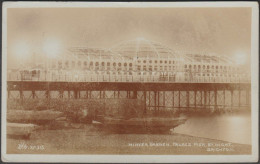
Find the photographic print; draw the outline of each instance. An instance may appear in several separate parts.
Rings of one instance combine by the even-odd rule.
[[[8,2],[3,4],[2,101],[2,160],[14,162],[30,161],[47,162],[192,162],[207,162],[258,161],[258,155],[258,54],[258,26],[257,22],[258,8],[256,3],[223,2],[219,3],[189,3],[159,2],[130,3],[70,2]]]

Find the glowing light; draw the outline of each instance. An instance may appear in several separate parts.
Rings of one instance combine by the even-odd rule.
[[[29,55],[30,51],[30,47],[26,41],[21,41],[17,43],[15,44],[17,45],[15,45],[13,50],[15,55],[17,56],[15,57],[22,58]]]
[[[245,53],[239,52],[234,55],[234,61],[237,63],[235,64],[241,65],[246,64],[247,60],[247,55]]]
[[[138,37],[137,40],[145,40],[145,38],[143,37]]]
[[[62,51],[61,44],[58,40],[53,38],[48,38],[50,39],[46,39],[43,45],[43,49],[44,53],[48,56],[46,57],[53,58],[57,57],[57,54],[58,56],[61,52]]]

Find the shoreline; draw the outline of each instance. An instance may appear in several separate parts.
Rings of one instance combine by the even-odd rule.
[[[89,127],[84,129],[46,130],[36,131],[31,135],[31,139],[27,140],[7,138],[7,153],[10,154],[98,154],[117,155],[115,154],[136,155],[222,155],[251,154],[252,145],[234,143],[218,140],[176,133],[170,134],[119,134],[105,133]]]

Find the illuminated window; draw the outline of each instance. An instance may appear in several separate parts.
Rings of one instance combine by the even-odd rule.
[[[157,66],[154,66],[154,70],[157,71]]]
[[[209,65],[208,64],[207,69],[209,69]]]
[[[137,70],[140,71],[141,70],[141,66],[139,65],[138,64]]]
[[[149,71],[152,71],[152,66],[150,64],[149,69]]]
[[[161,61],[160,59],[160,63],[163,63],[162,59]]]
[[[129,70],[130,70],[134,69],[132,67],[132,63],[129,63]]]
[[[165,59],[165,64],[167,64],[167,61]]]
[[[96,67],[94,68],[97,70],[99,70],[99,63],[97,61],[95,64]]]
[[[65,63],[65,67],[68,68],[69,66],[69,61],[66,61]]]
[[[157,60],[153,61],[156,63],[157,63]]]
[[[127,67],[127,63],[124,63],[124,66]]]
[[[205,69],[205,65],[203,65],[203,69]]]
[[[171,61],[169,61],[169,64],[171,64]]]
[[[189,69],[193,68],[191,67],[193,66],[189,65]]]
[[[108,61],[107,66],[110,66],[110,62],[109,63]]]
[[[105,63],[103,62],[100,64],[103,66],[105,66]]]
[[[146,60],[144,60],[143,63],[146,63]]]
[[[90,62],[89,67],[91,69],[93,69],[93,62]]]
[[[118,63],[118,66],[121,67],[121,63]]]
[[[113,66],[116,67],[116,63],[114,61]]]
[[[201,65],[198,65],[199,70],[201,67]]]
[[[196,69],[196,65],[194,65],[194,69]]]
[[[152,60],[150,60],[149,63],[152,63]]]
[[[146,71],[146,65],[144,65],[143,68],[144,71]]]

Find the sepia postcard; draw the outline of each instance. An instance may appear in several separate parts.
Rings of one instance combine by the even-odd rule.
[[[2,55],[1,160],[5,162],[71,162],[76,163],[89,162],[160,163],[195,162],[199,163],[214,162],[258,162],[258,148],[259,77],[259,57],[258,50],[259,10],[257,2],[4,2],[2,24]]]

